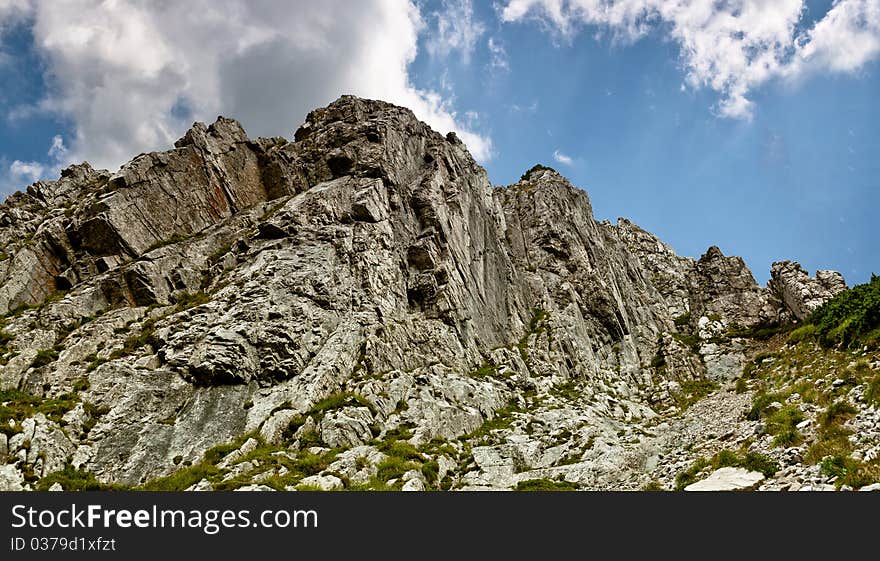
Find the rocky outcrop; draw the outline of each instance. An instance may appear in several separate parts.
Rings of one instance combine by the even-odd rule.
[[[783,261],[772,264],[770,280],[767,287],[780,297],[787,308],[797,320],[804,320],[822,304],[837,294],[848,288],[841,274],[835,271],[818,270],[815,277],[810,277],[798,262]]]
[[[366,484],[382,475],[388,447],[401,439],[420,450],[405,457],[423,465],[389,477],[381,483],[417,491],[447,479],[468,488],[513,486],[533,475],[562,474],[579,485],[610,488],[621,474],[653,457],[654,451],[625,445],[627,423],[647,421],[662,411],[681,411],[699,384],[738,377],[745,359],[744,344],[729,330],[782,321],[796,303],[776,286],[760,288],[741,259],[711,248],[698,261],[681,256],[630,221],[596,222],[587,194],[550,168],[535,168],[514,185],[495,188],[455,135],[440,136],[403,107],[347,96],[310,114],[292,139],[249,139],[237,122],[222,117],[210,126],[197,123],[170,151],[140,155],[113,174],[84,165],[66,169],[59,181],[38,183],[0,206],[0,313],[4,311],[0,389],[17,388],[43,399],[78,403],[65,432],[51,415],[11,420],[10,433],[29,431],[46,451],[39,464],[20,457],[24,436],[9,439],[5,456],[32,479],[70,462],[106,481],[138,486],[199,460],[210,447],[240,439],[241,448],[225,457],[214,480],[193,481],[191,489],[234,487],[250,477],[254,485],[335,487]],[[276,447],[273,472],[248,459],[257,446]],[[532,433],[473,436],[504,420]],[[326,472],[301,474],[296,466],[303,456]]]

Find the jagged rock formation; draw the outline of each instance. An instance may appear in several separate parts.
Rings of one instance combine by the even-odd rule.
[[[815,278],[810,278],[808,274],[797,262],[781,261],[772,264],[769,286],[773,292],[779,295],[788,310],[799,320],[803,320],[825,302],[837,294],[848,288],[841,274],[835,271],[818,270]]]
[[[402,107],[345,96],[326,108],[312,111],[292,139],[249,139],[237,122],[222,117],[209,127],[198,123],[168,152],[140,155],[114,174],[84,164],[66,169],[58,181],[37,183],[0,206],[0,312],[4,313],[0,388],[72,404],[66,411],[27,412],[0,433],[0,463],[9,462],[2,480],[37,482],[69,461],[105,482],[139,485],[199,461],[207,449],[249,435],[197,489],[252,484],[272,477],[292,484],[332,488],[380,480],[389,455],[378,443],[402,440],[419,449],[421,467],[389,478],[408,490],[448,479],[448,487],[511,487],[544,469],[587,487],[623,488],[638,481],[659,444],[630,450],[625,440],[635,424],[681,408],[702,380],[734,380],[742,371],[748,344],[729,331],[797,319],[845,286],[841,277],[822,272],[813,281],[783,262],[767,288],[759,287],[741,259],[711,248],[698,260],[677,256],[671,248],[629,221],[596,222],[587,194],[550,169],[536,169],[509,187],[494,187],[454,134],[440,136]],[[537,423],[554,430],[539,439],[520,435],[500,443],[480,431],[502,417],[524,427]],[[327,454],[333,453],[320,473],[294,476],[301,454]],[[276,446],[280,465],[267,471],[248,457],[260,446]]]

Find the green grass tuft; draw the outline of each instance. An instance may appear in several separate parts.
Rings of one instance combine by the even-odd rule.
[[[544,492],[549,491],[575,491],[580,488],[576,484],[565,481],[557,481],[545,478],[540,479],[531,479],[518,482],[513,491],[540,491]]]

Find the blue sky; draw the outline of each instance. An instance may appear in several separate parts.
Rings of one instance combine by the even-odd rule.
[[[289,2],[239,3],[235,0],[204,4],[215,18],[197,18],[200,11],[190,4],[187,13],[160,13],[148,4],[120,1],[112,7],[84,0],[62,8],[35,0],[0,1],[0,188],[6,194],[38,177],[51,178],[65,164],[83,159],[111,168],[141,151],[166,148],[194,119],[211,120],[220,113],[240,119],[251,134],[292,134],[308,109],[328,103],[345,92],[383,98],[409,106],[437,129],[458,129],[496,185],[512,183],[535,162],[553,166],[589,193],[597,219],[629,218],[673,246],[681,254],[698,258],[711,244],[744,258],[759,282],[766,282],[772,260],[794,259],[812,272],[820,268],[840,269],[850,284],[864,282],[880,269],[880,255],[873,221],[880,206],[880,133],[878,58],[880,47],[880,7],[877,0],[751,2],[732,0],[709,15],[689,0],[510,0],[502,2],[368,0],[340,15],[338,2],[304,3],[292,11]]]

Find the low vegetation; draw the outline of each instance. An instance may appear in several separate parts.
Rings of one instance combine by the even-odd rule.
[[[554,480],[543,478],[541,479],[531,479],[518,482],[513,491],[575,491],[579,489],[578,485],[562,480]]]
[[[555,173],[559,173],[553,168],[545,165],[540,164],[536,164],[531,168],[521,175],[520,181],[526,180],[534,173],[541,171],[551,171]]]
[[[880,276],[872,275],[870,282],[840,293],[813,312],[805,325],[794,331],[788,340],[794,344],[809,340],[815,340],[825,347],[844,348],[853,348],[865,346],[872,348],[880,347]]]
[[[63,415],[75,407],[79,399],[76,394],[66,394],[53,398],[39,397],[17,389],[0,390],[0,431],[9,436],[21,432],[21,422],[38,413],[42,413],[50,420],[60,424]]]
[[[191,239],[193,235],[175,234],[164,240],[157,241],[144,250],[144,254],[148,253],[154,250]]]
[[[819,322],[806,324],[791,332],[786,341],[770,351],[760,354],[745,367],[744,376],[756,390],[751,410],[747,414],[748,419],[764,421],[765,433],[773,435],[773,444],[780,447],[804,446],[803,462],[820,466],[822,474],[833,478],[838,487],[845,485],[857,488],[880,480],[880,463],[876,460],[865,462],[854,454],[856,442],[849,422],[858,414],[857,401],[876,406],[880,405],[880,374],[870,365],[880,360],[877,349],[867,344],[862,331],[853,332],[860,344],[853,346],[836,337],[823,341]],[[804,421],[811,406],[818,409],[808,438],[796,428]]]
[[[686,409],[692,405],[699,401],[718,388],[718,384],[711,380],[704,378],[695,379],[679,382],[681,389],[672,395],[677,407],[682,410]]]
[[[69,462],[62,470],[46,475],[37,482],[35,490],[44,491],[48,490],[56,484],[60,485],[64,491],[119,491],[128,490],[128,487],[114,484],[105,484],[97,480],[94,475],[86,470],[75,468]]]

